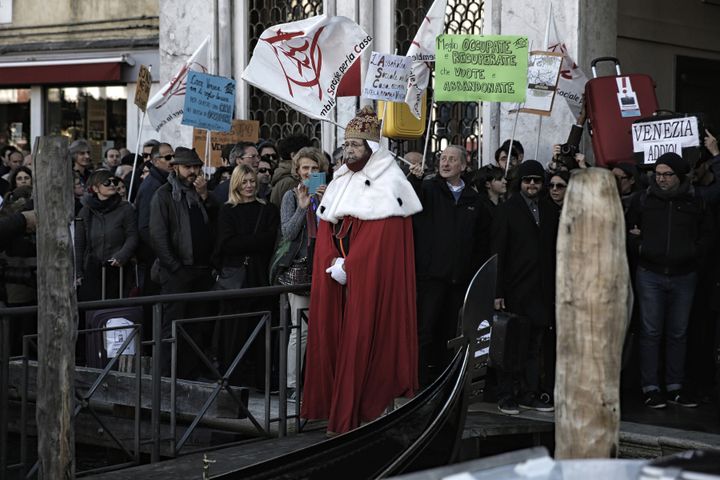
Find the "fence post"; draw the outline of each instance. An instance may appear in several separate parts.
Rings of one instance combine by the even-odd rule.
[[[8,432],[7,424],[8,418],[8,392],[9,370],[9,318],[3,315],[0,319],[0,479],[7,479],[7,458],[8,442],[7,444]],[[0,301],[0,308],[4,308],[5,304]]]
[[[152,396],[151,417],[153,444],[151,454],[151,463],[159,462],[160,456],[160,437],[161,433],[160,420],[162,369],[161,357],[162,347],[162,304],[156,302],[153,306],[152,324],[153,334],[152,388]]]
[[[74,212],[72,162],[68,155],[67,138],[60,136],[38,137],[34,151],[33,163],[36,167],[34,181],[35,208],[37,219],[37,266],[38,318],[38,362],[36,423],[43,427],[38,429],[38,455],[41,478],[75,478],[73,409],[75,405],[74,390],[75,347],[77,335],[78,317],[76,296],[72,230]]]

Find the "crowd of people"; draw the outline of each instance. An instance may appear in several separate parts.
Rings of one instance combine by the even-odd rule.
[[[76,277],[78,300],[205,291],[215,289],[313,283],[310,291],[289,294],[291,333],[288,346],[288,394],[302,396],[303,418],[328,418],[328,435],[345,432],[381,415],[397,396],[410,396],[434,380],[451,359],[446,342],[458,334],[458,316],[470,278],[491,255],[498,254],[499,265],[495,307],[528,319],[528,345],[519,371],[495,371],[498,409],[506,414],[518,414],[521,408],[553,412],[555,340],[555,249],[559,218],[573,169],[588,167],[583,154],[564,155],[557,144],[546,165],[525,157],[521,143],[505,141],[488,165],[476,168],[464,146],[450,145],[438,153],[436,162],[424,162],[421,152],[409,152],[402,160],[380,145],[380,125],[373,110],[365,108],[348,124],[343,145],[329,156],[301,134],[259,143],[240,142],[224,151],[225,164],[206,177],[202,160],[193,149],[149,140],[133,173],[134,154],[110,148],[96,167],[87,141],[78,138],[69,147],[74,172]],[[637,301],[630,330],[639,359],[641,393],[648,408],[664,408],[668,402],[691,408],[714,387],[714,359],[720,278],[720,257],[712,247],[718,236],[717,208],[720,201],[720,151],[717,140],[707,131],[701,156],[693,166],[679,154],[665,153],[650,169],[622,163],[611,167],[626,216],[628,257]],[[3,266],[33,269],[35,253],[31,155],[8,146],[0,148],[1,242]],[[225,320],[193,326],[192,336],[218,366],[228,368],[257,323]],[[162,335],[169,338],[173,320],[199,315],[232,314],[268,309],[265,299],[223,301],[219,306],[176,301],[163,306]],[[9,306],[35,303],[34,287],[21,279],[5,278],[3,299]],[[231,379],[239,383],[262,383],[263,350],[247,355]],[[202,376],[202,364],[178,355],[178,374],[186,379]],[[169,373],[170,345],[165,342],[164,373]],[[320,185],[312,183],[318,173],[326,174]]]

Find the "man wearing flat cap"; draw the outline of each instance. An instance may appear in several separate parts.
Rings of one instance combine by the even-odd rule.
[[[664,408],[667,402],[687,407],[694,407],[698,404],[684,388],[687,331],[700,262],[709,249],[713,234],[713,222],[702,200],[695,196],[688,174],[690,170],[688,162],[676,153],[668,152],[659,157],[654,167],[654,175],[648,188],[634,197],[627,215],[628,249],[637,259],[635,284],[640,313],[640,331],[639,340],[641,383],[645,406],[656,409]],[[664,393],[660,380],[660,344],[665,334],[665,354]]]
[[[419,199],[392,155],[380,145],[380,124],[374,111],[366,106],[348,124],[345,132],[344,157],[346,163],[335,172],[333,180],[328,186],[316,213],[320,219],[315,245],[310,306],[305,386],[301,416],[308,419],[328,419],[328,435],[345,432],[380,416],[396,397],[413,395],[418,386],[414,248],[411,216],[422,209]]]
[[[177,147],[171,162],[173,170],[168,176],[167,182],[157,190],[151,201],[150,214],[150,238],[152,247],[157,257],[152,274],[153,280],[161,284],[161,294],[181,293],[210,290],[213,284],[210,263],[210,258],[213,247],[212,221],[217,210],[217,204],[208,194],[206,181],[201,172],[202,162],[194,149]],[[165,305],[162,323],[162,338],[170,337],[173,319],[186,318],[186,302],[175,302]],[[178,355],[179,374],[186,378],[197,373],[181,363],[184,355]],[[162,355],[165,374],[169,371],[169,344],[164,344]]]
[[[519,414],[519,407],[545,412],[554,411],[552,397],[540,398],[540,359],[542,353],[552,358],[552,351],[543,352],[544,337],[551,334],[554,323],[555,271],[555,250],[559,218],[559,210],[541,193],[545,183],[545,172],[541,164],[534,159],[521,162],[517,170],[520,191],[497,208],[492,223],[491,252],[498,254],[498,269],[495,308],[517,314],[529,320],[527,356],[522,371],[518,373],[498,371],[498,409],[505,414]],[[545,378],[546,393],[552,393],[553,378]],[[519,391],[515,391],[515,380],[519,380]],[[545,377],[552,377],[552,368]]]

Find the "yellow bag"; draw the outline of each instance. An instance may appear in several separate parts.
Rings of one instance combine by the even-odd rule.
[[[377,109],[379,118],[382,119],[384,115],[386,116],[381,134],[384,137],[395,139],[416,139],[422,137],[427,123],[426,100],[424,93],[421,104],[421,118],[417,119],[411,112],[407,104],[398,102],[387,102],[387,107],[385,107],[386,102],[382,101],[377,101]]]

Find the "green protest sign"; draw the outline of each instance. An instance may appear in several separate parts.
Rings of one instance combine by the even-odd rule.
[[[482,36],[460,35],[439,35],[436,40],[436,72],[435,99],[439,101],[470,101],[525,102],[528,67],[528,41],[526,36]]]

